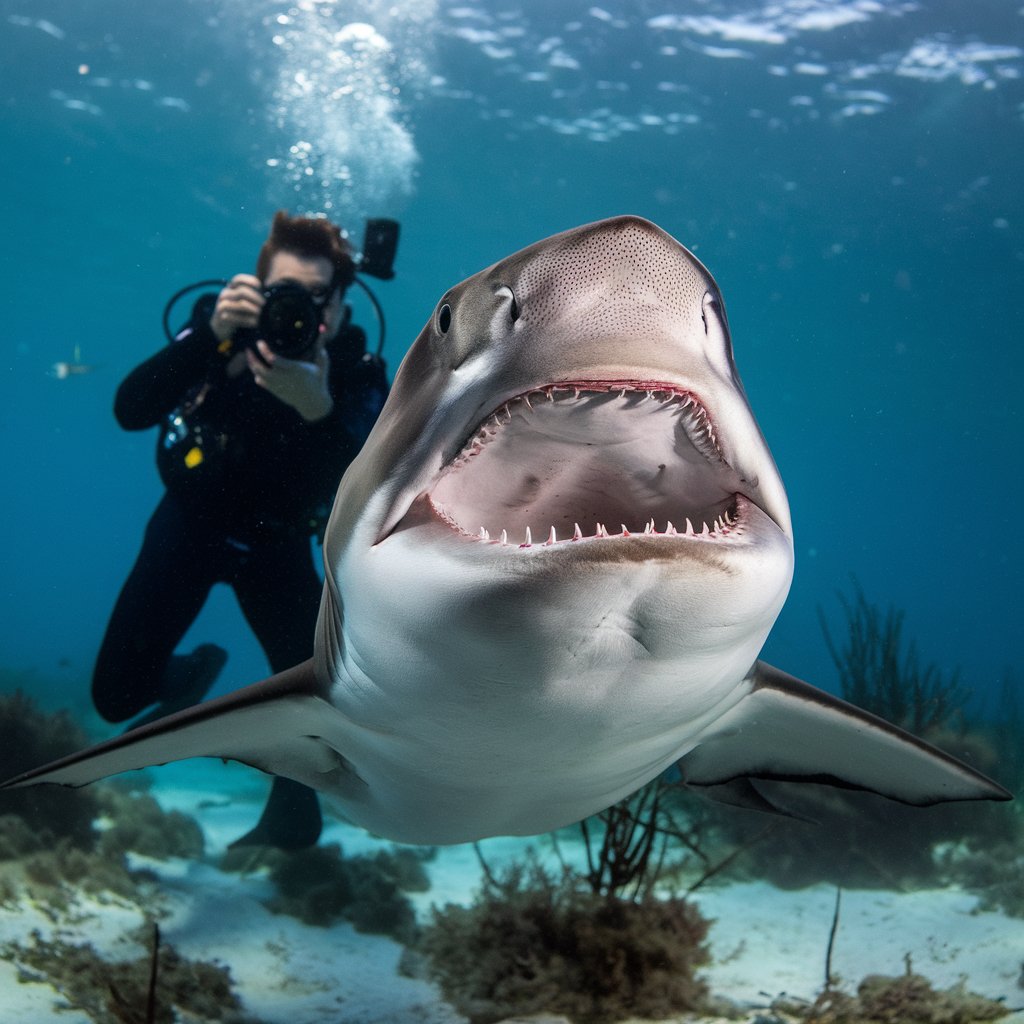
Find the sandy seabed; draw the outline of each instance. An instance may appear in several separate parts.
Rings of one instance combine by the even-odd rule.
[[[246,1012],[268,1024],[453,1024],[464,1021],[429,983],[400,975],[401,946],[389,938],[358,933],[344,922],[322,929],[270,912],[264,904],[272,889],[265,876],[225,874],[213,866],[228,843],[247,829],[260,809],[252,773],[236,766],[214,766],[199,773],[193,764],[159,770],[152,793],[166,809],[179,809],[199,819],[206,837],[207,861],[139,861],[160,877],[163,940],[189,959],[213,960],[227,966]],[[1024,921],[977,909],[977,898],[959,890],[905,892],[844,891],[831,968],[850,991],[867,974],[900,975],[908,962],[938,990],[963,982],[968,989],[1016,1008],[1024,1007]],[[835,890],[825,885],[787,892],[758,881],[707,887],[693,897],[704,915],[713,921],[709,937],[712,963],[701,972],[712,992],[754,1012],[782,994],[812,1001],[823,985],[826,948],[835,905]],[[146,953],[124,937],[143,923],[139,907],[121,899],[101,900],[80,893],[60,918],[27,901],[0,909],[0,942],[28,942],[33,932],[75,944],[88,942],[109,959],[131,959]],[[19,983],[15,965],[0,961],[0,1019],[40,1024],[90,1024],[90,1017],[68,1006],[48,983]],[[411,898],[424,919],[433,905],[471,902],[482,872],[471,846],[442,848],[427,866],[432,888]],[[389,847],[358,829],[331,821],[322,841],[339,843],[349,856]],[[526,841],[500,838],[483,844],[492,867],[524,852]],[[1004,1020],[1024,1024],[1024,1011]],[[543,839],[532,844],[543,854]],[[225,799],[236,786],[237,798]]]

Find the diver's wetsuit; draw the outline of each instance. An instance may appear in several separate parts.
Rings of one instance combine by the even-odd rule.
[[[329,416],[312,423],[256,384],[249,369],[230,379],[209,324],[200,319],[124,379],[115,398],[115,415],[124,429],[137,430],[161,425],[157,461],[167,490],[147,525],[141,551],[114,607],[94,670],[92,695],[98,711],[109,721],[124,721],[158,701],[173,704],[188,658],[173,653],[217,582],[230,584],[275,673],[310,658],[322,586],[313,561],[310,538],[325,517],[343,471],[362,445],[387,395],[384,363],[365,353],[364,331],[346,322],[327,349],[330,356],[329,389],[335,404]],[[297,847],[315,842],[320,828],[319,808],[312,790],[278,778],[260,824],[247,839]]]

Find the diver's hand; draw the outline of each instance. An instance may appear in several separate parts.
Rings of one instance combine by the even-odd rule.
[[[253,328],[257,326],[259,316],[265,302],[260,279],[250,274],[239,274],[234,276],[219,294],[210,322],[210,328],[220,343],[230,341],[240,328]]]
[[[251,371],[257,384],[294,409],[307,421],[312,422],[327,416],[333,410],[333,401],[328,388],[329,357],[321,333],[311,362],[288,359],[274,353],[264,340],[257,341],[258,355],[248,348],[245,353]]]

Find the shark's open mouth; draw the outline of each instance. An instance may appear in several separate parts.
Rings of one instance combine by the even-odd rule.
[[[478,427],[428,495],[435,512],[457,532],[487,543],[527,546],[560,544],[583,540],[644,536],[726,541],[742,532],[744,507],[738,474],[725,462],[709,412],[692,392],[670,385],[639,382],[584,382],[554,385],[530,391],[503,404]]]

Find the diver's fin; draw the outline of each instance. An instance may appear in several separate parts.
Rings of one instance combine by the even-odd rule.
[[[341,757],[318,737],[324,718],[324,689],[315,679],[312,659],[282,673],[210,701],[204,702],[134,729],[122,735],[27,772],[5,782],[0,789],[39,783],[55,783],[70,786],[81,786],[113,774],[198,756],[212,756],[235,760],[306,783],[338,767]]]
[[[684,781],[691,787],[716,787],[740,779],[818,782],[845,788],[868,790],[907,804],[923,806],[954,800],[1007,800],[1013,797],[1006,789],[954,758],[894,725],[758,660],[750,677],[751,691],[717,721],[699,745],[681,758],[679,765]]]
[[[298,850],[316,845],[322,830],[322,816],[316,791],[291,779],[278,776],[274,779],[268,799],[260,818],[256,825],[244,835],[229,844],[229,850],[247,846],[270,846],[283,850]]]

